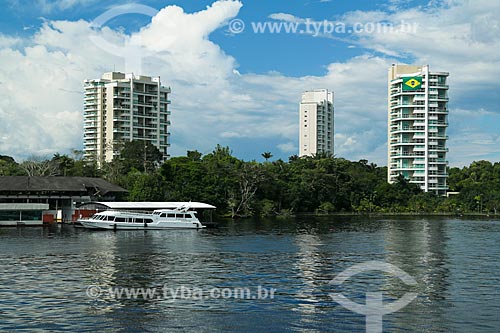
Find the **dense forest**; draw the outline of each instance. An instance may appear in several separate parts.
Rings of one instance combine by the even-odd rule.
[[[270,152],[263,152],[264,162],[244,161],[234,157],[228,147],[217,146],[212,153],[204,155],[196,151],[188,151],[186,156],[173,158],[161,163],[161,153],[153,146],[138,141],[125,144],[118,158],[98,168],[97,163],[84,160],[80,151],[74,151],[71,156],[56,154],[51,159],[31,158],[19,164],[12,157],[0,155],[0,176],[24,175],[35,176],[76,176],[101,177],[125,188],[130,192],[124,200],[137,201],[200,201],[215,205],[219,214],[235,217],[242,216],[262,216],[291,215],[297,213],[441,213],[464,214],[468,213],[495,214],[500,206],[500,164],[483,161],[473,162],[469,167],[448,169],[450,191],[459,193],[446,197],[424,192],[401,177],[393,184],[387,184],[387,168],[378,166],[365,160],[353,161],[321,154],[311,157],[290,156],[289,161],[278,160],[268,161],[273,158]]]

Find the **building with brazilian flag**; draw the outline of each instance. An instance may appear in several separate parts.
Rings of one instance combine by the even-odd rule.
[[[447,154],[448,102],[448,90],[447,79],[450,73],[444,72],[431,72],[429,66],[414,66],[393,64],[389,70],[388,81],[388,181],[393,184],[401,175],[410,182],[417,184],[426,192],[433,192],[444,196],[448,190],[447,179]]]
[[[410,77],[403,77],[402,80],[402,90],[405,91],[411,91],[418,90],[422,88],[422,77],[420,76],[414,76]]]

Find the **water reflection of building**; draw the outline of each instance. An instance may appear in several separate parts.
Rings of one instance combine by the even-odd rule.
[[[165,318],[169,318],[169,312],[191,304],[182,304],[191,300],[184,301],[180,299],[176,300],[165,298],[164,287],[176,288],[181,286],[192,287],[200,286],[200,282],[193,283],[190,279],[195,278],[203,281],[204,277],[197,274],[204,256],[195,255],[200,248],[200,234],[191,230],[149,230],[143,231],[95,232],[91,234],[92,250],[87,256],[88,273],[87,282],[91,285],[100,286],[102,293],[96,304],[95,310],[102,313],[106,313],[106,318],[113,320],[115,327],[126,327],[132,331],[143,331],[161,324]],[[137,297],[127,297],[127,293],[123,292],[120,298],[108,293],[109,289],[114,292],[126,290],[133,293],[138,291]],[[147,290],[153,290],[156,294],[152,297],[147,297]],[[129,312],[130,316],[124,315]]]
[[[405,292],[416,292],[419,296],[406,308],[401,310],[402,315],[393,315],[393,321],[396,326],[410,328],[416,325],[427,325],[432,332],[432,327],[439,327],[439,323],[445,321],[441,318],[446,314],[438,309],[446,310],[446,297],[448,293],[450,273],[448,267],[448,256],[446,252],[448,236],[447,238],[446,220],[433,220],[423,219],[416,221],[395,221],[390,224],[387,232],[385,249],[386,255],[385,261],[395,265],[409,274],[418,282],[417,288],[405,286],[398,278],[388,278],[384,290],[390,295],[396,299],[400,298]],[[432,303],[433,313],[429,315],[427,308]],[[441,302],[444,306],[435,306]],[[412,314],[403,315],[406,311]],[[421,314],[421,320],[418,319]]]
[[[326,295],[320,292],[328,282],[328,277],[332,268],[332,259],[322,247],[325,245],[320,235],[307,233],[309,234],[297,234],[295,237],[295,244],[297,248],[294,270],[296,277],[300,283],[294,291],[295,303],[297,307],[293,309],[301,314],[299,326],[308,327],[307,323],[314,319],[313,316],[319,312],[324,311],[318,306],[324,301],[330,302],[330,299],[325,299]]]

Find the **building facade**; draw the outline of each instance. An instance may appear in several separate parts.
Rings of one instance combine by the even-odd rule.
[[[299,156],[313,156],[319,153],[324,153],[334,155],[334,109],[333,105],[334,94],[326,89],[316,89],[318,90],[307,91],[302,94],[302,99],[300,105],[299,118],[300,116],[299,143]]]
[[[9,225],[40,225],[44,223],[51,223],[56,221],[65,222],[73,222],[80,217],[80,211],[76,208],[80,205],[94,200],[111,201],[122,199],[127,192],[125,189],[99,178],[79,177],[41,177],[19,176],[1,176],[0,181],[0,226]]]
[[[431,72],[428,65],[424,66],[393,65],[389,70],[388,82],[388,180],[391,184],[401,175],[412,183],[418,184],[423,191],[444,195],[448,189],[447,180],[447,149],[448,105],[448,89],[447,80],[449,73],[443,72]]]
[[[104,73],[100,79],[86,80],[84,84],[84,158],[96,160],[99,164],[105,161],[109,162],[119,154],[120,147],[124,142],[138,140],[148,142],[157,147],[166,159],[168,158],[169,136],[168,127],[170,123],[169,98],[170,88],[161,86],[160,77],[137,76],[116,72]]]

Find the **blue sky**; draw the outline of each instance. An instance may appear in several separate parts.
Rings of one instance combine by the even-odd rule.
[[[262,160],[261,153],[270,150],[276,158],[285,159],[298,152],[298,105],[302,90],[327,87],[335,92],[336,132],[335,155],[352,160],[367,159],[380,165],[386,165],[387,143],[386,82],[387,70],[391,63],[429,64],[432,70],[450,72],[450,96],[449,159],[452,166],[466,165],[475,160],[500,161],[500,79],[500,28],[498,22],[500,3],[483,0],[375,1],[346,0],[200,1],[151,1],[41,0],[36,1],[2,0],[3,16],[0,26],[0,153],[21,159],[34,155],[51,156],[54,152],[67,153],[73,148],[82,149],[83,109],[82,81],[113,69],[162,77],[162,83],[172,87],[171,156],[184,155],[186,150],[196,149],[204,153],[210,152],[217,143],[230,146],[236,156],[248,160]],[[356,25],[366,28],[382,24],[393,26],[393,31],[328,32],[324,30],[327,24],[343,25],[348,31]],[[253,28],[256,23],[298,26],[297,33],[256,32]],[[124,5],[131,10],[106,21],[97,28],[90,27],[97,17]],[[93,42],[92,35],[126,50],[120,54],[107,52]],[[128,62],[128,50],[140,50],[140,64]],[[230,29],[235,18],[245,24],[245,30],[236,33]],[[139,5],[157,11],[153,16],[134,13]],[[304,32],[306,24],[317,24],[319,34]],[[403,30],[402,24],[412,25],[413,30]]]

